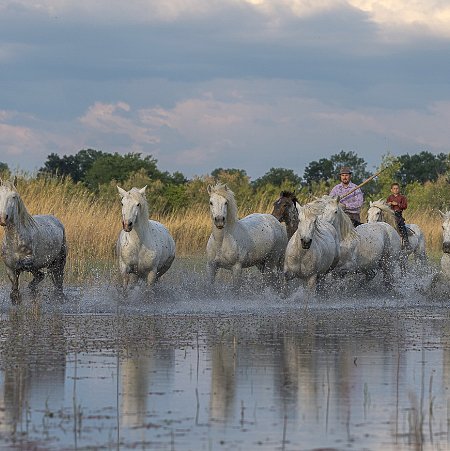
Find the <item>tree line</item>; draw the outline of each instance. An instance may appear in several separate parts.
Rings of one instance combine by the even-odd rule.
[[[180,172],[170,173],[159,169],[155,158],[137,153],[128,153],[124,155],[117,153],[109,153],[93,149],[84,149],[73,155],[60,156],[54,153],[49,154],[42,168],[38,169],[37,177],[69,178],[76,184],[81,184],[94,193],[111,197],[116,194],[116,183],[127,187],[149,185],[149,197],[159,198],[159,204],[165,210],[174,210],[192,203],[198,195],[196,191],[205,180],[209,182],[217,181],[228,182],[242,200],[262,194],[276,196],[281,189],[292,190],[304,196],[326,193],[338,180],[338,171],[341,166],[350,166],[353,171],[353,181],[358,184],[371,175],[364,159],[352,151],[341,151],[327,158],[311,161],[305,168],[303,176],[296,174],[292,169],[282,168],[271,168],[262,176],[252,181],[244,169],[228,168],[215,168],[210,174],[189,180]],[[385,193],[387,185],[394,181],[399,182],[405,190],[411,192],[428,183],[447,183],[450,172],[450,154],[442,153],[435,155],[426,150],[413,155],[405,154],[395,158],[389,154],[383,156],[380,167],[390,167],[386,172],[375,181],[365,186],[365,194],[372,198]],[[8,166],[0,161],[0,174],[9,172]]]

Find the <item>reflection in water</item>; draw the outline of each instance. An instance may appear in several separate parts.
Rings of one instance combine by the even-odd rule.
[[[30,406],[35,405],[40,407],[45,412],[47,406],[64,398],[66,355],[65,337],[62,317],[58,315],[53,315],[50,321],[48,317],[42,316],[37,305],[30,310],[12,310],[7,319],[2,322],[2,342],[1,365],[2,370],[0,398],[0,431],[2,435],[10,435],[13,442],[21,439],[32,425],[31,420]]]
[[[447,449],[449,441],[448,402],[450,318],[442,308],[333,308],[309,305],[308,310],[291,308],[275,314],[201,315],[178,315],[156,314],[154,305],[152,314],[88,315],[70,315],[17,309],[2,315],[0,334],[0,444],[70,448],[84,447],[167,449],[311,449],[316,448],[415,449]]]

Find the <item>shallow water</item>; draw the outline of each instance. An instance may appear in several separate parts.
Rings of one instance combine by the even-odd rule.
[[[447,302],[429,300],[417,291],[418,276],[411,276],[400,295],[379,291],[376,281],[363,292],[349,290],[350,280],[335,288],[327,299],[311,299],[302,290],[282,299],[250,272],[245,283],[248,288],[235,294],[224,276],[215,292],[210,292],[200,268],[175,267],[152,292],[134,292],[125,299],[114,283],[101,280],[87,287],[67,286],[65,303],[57,303],[46,295],[44,286],[41,296],[33,301],[25,295],[22,306],[11,308],[6,284],[0,292],[0,445],[12,449],[59,449],[268,450],[358,449],[383,450],[449,449],[450,435],[450,319]]]

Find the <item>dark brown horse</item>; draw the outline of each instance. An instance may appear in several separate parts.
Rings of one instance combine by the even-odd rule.
[[[280,222],[284,222],[286,225],[286,229],[289,240],[297,229],[299,224],[298,213],[297,207],[298,201],[294,193],[287,191],[282,191],[279,198],[273,203],[274,207],[272,213]]]

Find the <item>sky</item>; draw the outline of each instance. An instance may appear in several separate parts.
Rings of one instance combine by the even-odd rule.
[[[449,0],[245,0],[0,0],[0,160],[14,170],[35,171],[43,166],[49,154],[70,155],[87,148],[121,154],[136,152],[156,158],[161,171],[180,171],[187,177],[208,174],[217,167],[245,169],[252,180],[264,175],[271,167],[292,169],[300,176],[311,161],[326,158],[343,150],[355,152],[368,163],[368,170],[375,170],[384,154],[446,153],[450,152],[450,9]]]

